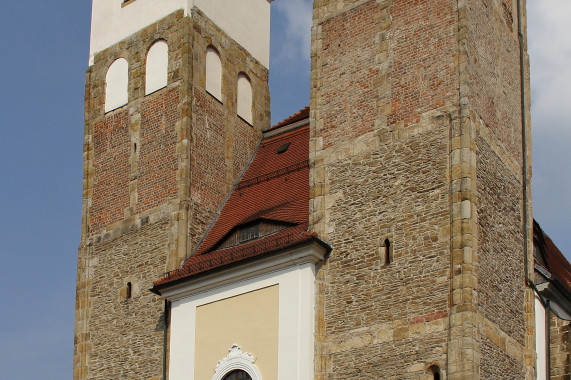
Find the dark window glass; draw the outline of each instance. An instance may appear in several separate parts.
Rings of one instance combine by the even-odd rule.
[[[391,263],[392,262],[392,258],[391,245],[389,239],[386,239],[384,243],[385,245],[386,254],[385,259],[385,264],[387,265]]]
[[[254,239],[258,237],[259,237],[259,225],[257,224],[252,226],[244,228],[241,231],[241,235],[240,242],[243,242]]]
[[[226,375],[223,380],[252,380],[252,379],[248,373],[242,370],[235,370]]]

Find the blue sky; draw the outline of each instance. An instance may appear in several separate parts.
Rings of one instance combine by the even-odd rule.
[[[80,237],[81,207],[84,78],[89,56],[90,0],[61,0],[56,2],[35,0],[17,1],[0,0],[0,112],[2,116],[0,146],[0,171],[2,178],[0,189],[0,279],[2,312],[0,316],[0,366],[3,378],[26,379],[71,379],[77,249]],[[533,110],[534,216],[567,256],[571,254],[570,222],[571,206],[568,196],[571,185],[571,129],[565,113],[571,105],[571,28],[567,21],[571,15],[571,3],[567,0],[529,0]],[[271,73],[272,118],[275,123],[309,103],[309,27],[311,20],[311,0],[279,0],[273,3]]]

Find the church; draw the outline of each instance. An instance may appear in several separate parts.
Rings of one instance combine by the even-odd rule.
[[[313,0],[310,104],[274,126],[270,124],[269,64],[271,0],[93,0],[89,66],[86,72],[82,222],[78,259],[73,379],[211,380],[439,379],[570,379],[571,266],[532,216],[529,60],[527,53],[525,0],[460,1],[456,0]]]

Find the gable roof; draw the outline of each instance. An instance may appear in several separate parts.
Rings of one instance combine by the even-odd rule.
[[[309,118],[309,114],[310,108],[311,107],[307,106],[302,109],[301,110],[285,119],[271,127],[270,131],[271,130],[275,130],[284,126],[293,124],[302,120],[305,120]]]
[[[534,244],[535,248],[534,251],[535,265],[538,265],[548,271],[549,275],[560,283],[571,296],[571,264],[567,261],[565,257],[554,243],[549,237],[541,228],[538,222],[534,220]]]
[[[196,250],[183,264],[179,269],[168,273],[161,279],[154,283],[155,290],[216,269],[244,262],[312,240],[318,240],[316,235],[307,232],[309,215],[309,123],[307,119],[308,107],[269,130],[259,145],[253,159],[221,208],[220,213]],[[242,226],[261,221],[271,221],[282,227],[279,231],[229,247],[219,248],[228,236]],[[284,129],[277,133],[278,128]]]

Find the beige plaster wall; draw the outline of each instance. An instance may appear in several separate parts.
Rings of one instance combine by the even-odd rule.
[[[277,380],[278,368],[279,284],[269,287],[222,300],[198,307],[196,311],[195,379],[210,379],[219,360],[226,356],[231,346],[235,343],[239,345],[243,351],[252,354],[256,359],[255,364],[265,380]]]

